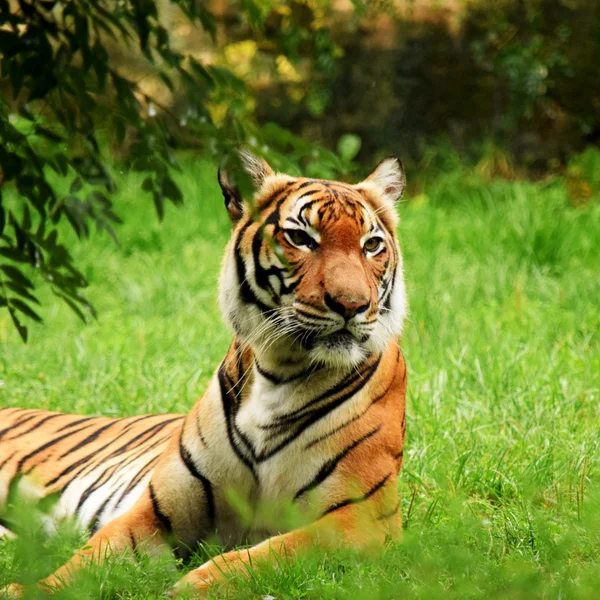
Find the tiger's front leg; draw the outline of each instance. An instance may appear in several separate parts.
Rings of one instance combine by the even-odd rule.
[[[145,552],[154,553],[170,547],[168,543],[168,535],[156,510],[152,487],[148,486],[142,497],[131,510],[110,522],[90,538],[85,547],[81,549],[64,565],[58,569],[48,577],[38,582],[37,586],[42,591],[53,592],[68,585],[77,571],[91,562],[101,564],[112,555],[118,555],[129,551],[134,553],[139,545]],[[24,590],[20,584],[12,584],[3,591],[11,598],[19,598],[23,596]]]
[[[312,547],[333,548],[348,545],[356,549],[364,549],[371,546],[382,546],[387,536],[398,538],[401,533],[401,521],[395,477],[383,478],[383,485],[369,490],[361,497],[352,499],[348,504],[333,510],[312,524],[268,539],[248,549],[232,551],[219,555],[198,568],[190,572],[177,583],[172,592],[173,596],[193,592],[202,595],[210,590],[213,586],[224,582],[233,575],[246,575],[250,567],[256,569],[279,556],[292,559],[296,554]]]

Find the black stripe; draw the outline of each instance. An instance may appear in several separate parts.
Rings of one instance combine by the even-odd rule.
[[[5,441],[16,439],[26,434],[31,432],[40,427],[44,424],[53,419],[66,416],[62,414],[53,414],[41,419],[31,427],[17,434],[6,439]]]
[[[377,520],[386,520],[393,517],[397,515],[400,509],[400,504],[399,501],[395,508],[391,511],[382,514],[377,517]]]
[[[339,426],[323,434],[310,442],[305,446],[305,451],[317,444],[338,432],[363,417],[373,404],[370,404],[364,411],[357,415],[353,417]]]
[[[134,456],[129,458],[128,460],[123,463],[117,463],[112,465],[105,469],[83,493],[78,502],[75,512],[78,513],[84,504],[90,496],[108,482],[119,471],[138,458],[134,453]],[[108,457],[103,457],[101,463],[95,464],[93,468],[100,466],[101,467]],[[146,449],[142,447],[141,451],[146,451]]]
[[[61,472],[51,480],[45,484],[45,487],[50,487],[57,483],[59,480],[65,476],[82,465],[84,466],[66,485],[63,491],[86,467],[85,463],[89,462],[90,459],[95,458],[99,455],[99,453],[112,443],[112,440],[110,443],[99,449],[83,457],[74,463],[73,463],[67,467]]]
[[[234,256],[236,267],[236,272],[238,280],[240,294],[242,301],[248,304],[252,304],[256,306],[263,312],[270,311],[269,307],[259,300],[251,288],[247,278],[246,269],[242,255],[240,245],[244,234],[249,227],[254,223],[250,219],[242,228],[239,233],[234,249]]]
[[[309,225],[307,221],[304,216],[304,213],[311,207],[315,204],[324,200],[320,197],[310,201],[303,205],[298,215],[298,217],[304,224]],[[315,191],[304,194],[301,198],[311,195],[321,190],[315,190]]]
[[[283,273],[288,271],[286,269],[275,266],[265,269],[260,262],[260,253],[262,246],[264,230],[269,225],[274,225],[274,230],[271,238],[274,242],[279,230],[280,208],[286,198],[282,198],[277,203],[275,207],[258,228],[252,240],[251,246],[254,265],[254,282],[261,288],[269,293],[272,301],[276,303],[278,296],[270,282],[270,276],[273,275],[279,279],[281,289],[281,293],[284,293],[283,288],[285,287],[288,294],[297,284],[293,283],[286,287],[283,281]]]
[[[199,438],[202,443],[207,448],[207,444],[206,440],[203,435],[202,430],[200,423],[200,418],[199,412],[197,412],[196,425],[196,431]]]
[[[136,560],[139,560],[139,555],[137,549],[137,543],[134,536],[133,532],[130,527],[128,531],[129,536],[129,540],[131,545],[132,551]]]
[[[35,417],[39,415],[35,415],[22,416],[16,421],[4,429],[0,430],[0,440],[8,433],[27,422],[35,418]],[[39,412],[38,410],[34,412]]]
[[[87,429],[93,425],[88,425],[83,427],[76,431],[69,432],[47,442],[41,446],[37,448],[21,458],[17,466],[17,472],[21,472],[23,467],[26,462],[35,456],[43,452],[49,448],[61,442],[61,441],[78,433],[82,430]]]
[[[313,414],[318,413],[320,409],[306,410],[313,406],[331,398],[344,391],[342,398],[347,399],[362,389],[376,370],[381,360],[380,354],[376,362],[369,364],[369,359],[363,363],[362,370],[352,371],[336,384],[318,396],[301,407],[282,416],[276,419],[274,423],[262,426],[263,430],[284,430],[306,418]],[[325,407],[330,406],[326,403]]]
[[[87,468],[87,464],[90,460],[98,458],[101,452],[114,443],[115,439],[111,439],[107,444],[95,450],[68,466],[54,478],[44,485],[45,487],[49,487],[57,483],[62,478],[70,473],[74,470],[83,465],[83,468],[75,474],[73,478],[67,483],[63,489],[63,492],[69,484]],[[67,454],[71,452],[68,450]],[[117,424],[114,423],[110,425]]]
[[[88,421],[95,417],[85,417],[80,419],[66,425],[56,430],[56,433],[60,433],[60,432]]]
[[[362,378],[356,386],[336,399],[304,416],[304,420],[292,430],[288,436],[273,448],[256,457],[256,462],[261,462],[270,458],[280,451],[292,442],[308,428],[323,418],[361,390],[368,382],[377,369],[381,358],[380,356],[369,372]]]
[[[225,369],[224,363],[221,363],[218,372],[218,377],[222,402],[225,418],[228,438],[233,451],[243,464],[247,466],[254,476],[255,480],[259,479],[252,463],[239,446],[237,442],[234,438],[234,421],[235,417],[234,410],[234,401],[227,387]]]
[[[330,317],[321,315],[316,315],[305,311],[299,308],[295,308],[296,313],[309,318],[321,321],[324,321],[331,322],[332,319]]]
[[[184,464],[192,476],[198,480],[202,485],[206,499],[208,516],[211,530],[214,527],[216,518],[214,497],[211,483],[200,471],[195,463],[191,454],[185,446],[183,442],[183,430],[179,444],[179,450],[180,456]]]
[[[149,492],[153,510],[162,527],[170,537],[173,531],[171,522],[169,518],[162,510],[160,506],[157,498],[155,492],[152,482],[149,482]]]
[[[269,294],[273,302],[276,302],[277,295],[269,280],[269,275],[274,274],[278,276],[282,285],[281,273],[277,269],[271,273],[272,269],[266,270],[262,265],[260,261],[260,253],[262,246],[264,229],[273,215],[270,215],[269,219],[259,226],[252,240],[251,248],[254,265],[254,282]],[[274,213],[278,213],[278,209],[275,209]]]
[[[388,289],[387,297],[383,301],[383,307],[387,309],[387,310],[391,310],[391,302],[392,292],[395,286],[397,271],[398,258],[398,254],[396,244],[392,243],[391,246],[393,248],[393,252],[395,263],[392,272],[391,284]]]
[[[395,379],[394,374],[391,378],[390,382],[383,392],[377,396],[371,401],[370,405],[376,404],[377,403],[387,396],[387,395],[393,386],[395,381]]]
[[[159,443],[164,443],[165,439],[172,434],[169,434],[150,446],[150,448],[144,447],[139,450],[125,462],[115,464],[105,469],[85,491],[80,498],[76,510],[77,513],[89,497],[109,481],[117,473],[139,458],[141,454],[148,451]],[[136,475],[129,483],[115,506],[116,509],[120,503],[126,496],[139,482],[151,467],[151,463],[157,461],[160,455],[150,460]],[[120,490],[126,482],[119,486],[117,490]]]
[[[124,483],[123,483],[110,494],[104,501],[94,514],[90,522],[89,530],[91,535],[92,535],[98,531],[102,515],[108,504],[111,500],[120,490],[123,487]]]
[[[246,270],[241,250],[241,244],[244,235],[250,226],[256,223],[250,218],[239,231],[234,248],[234,255],[236,266],[236,272],[239,285],[240,295],[243,301],[248,304],[254,304],[263,312],[267,312],[271,309],[260,300],[258,298],[252,289],[247,279]],[[280,207],[287,198],[289,194],[288,189],[292,183],[290,181],[269,204],[275,205],[275,207],[264,223],[259,226],[252,242],[253,258],[258,264],[258,268],[263,269],[254,256],[256,239],[258,237],[262,240],[262,231],[267,224],[277,224],[279,217]],[[273,292],[272,287],[268,283],[268,287]],[[255,270],[258,269],[255,263]]]
[[[137,461],[141,457],[142,457],[161,444],[165,444],[167,440],[172,437],[172,433],[170,433],[149,444],[151,445],[142,444],[123,462],[119,462],[117,471],[122,471],[132,463]],[[160,453],[159,455],[154,458],[160,458]],[[142,467],[143,471],[146,467]],[[141,475],[139,471],[137,475]],[[150,440],[145,441],[149,442]]]
[[[74,474],[72,478],[66,484],[63,488],[63,491],[89,467],[88,463],[97,459],[102,452],[116,442],[116,438],[112,438],[109,442],[89,453],[74,463],[68,466],[60,473],[46,484],[45,487],[49,487],[57,483],[62,478],[82,466],[82,468]],[[112,426],[121,423],[127,419],[114,420],[109,426]],[[59,458],[61,458],[72,452],[78,448],[79,445],[69,451]],[[124,428],[122,433],[129,429],[133,424],[133,423]],[[108,425],[99,430],[99,433],[108,428]],[[95,462],[94,462],[93,467],[94,468],[99,465]]]
[[[121,503],[126,497],[141,481],[154,467],[155,463],[160,459],[160,454],[155,456],[142,467],[135,476],[128,484],[115,505],[115,509],[118,508]]]
[[[295,495],[294,500],[296,500],[305,493],[306,493],[314,489],[327,478],[331,475],[339,463],[343,459],[361,444],[376,434],[381,429],[382,425],[380,424],[371,431],[354,441],[350,444],[334,457],[325,462],[319,471],[313,479],[299,490]]]
[[[144,441],[144,443],[140,444],[135,451],[131,453],[129,457],[123,462],[119,463],[121,470],[145,454],[149,453],[158,446],[167,442],[173,435],[173,433],[169,433],[155,440],[154,437]]]
[[[238,381],[241,381],[245,372],[243,361],[243,355],[242,348],[237,337],[234,341],[236,359],[237,375]]]
[[[118,437],[122,436],[133,427],[143,420],[156,417],[159,415],[145,415],[141,417],[137,417],[121,419],[115,419],[110,423],[101,427],[92,434],[62,454],[59,458],[61,459],[79,450],[94,441],[103,433],[110,428],[116,425],[123,425],[126,421],[128,422],[121,432],[118,435]],[[113,438],[108,446],[114,442],[119,438]]]
[[[262,368],[256,359],[254,363],[260,375],[274,384],[279,385],[286,384],[301,378],[308,374],[312,375],[320,371],[322,367],[306,369],[296,374],[286,377],[280,376],[273,373]]]
[[[369,364],[368,358],[362,366],[362,370],[352,370],[349,374],[336,384],[315,398],[294,411],[292,411],[281,417],[274,423],[264,428],[267,429],[272,429],[284,424],[288,424],[308,414],[307,409],[328,399],[345,390],[360,380],[362,383],[356,391],[360,390],[368,380],[363,374],[366,371],[371,370],[371,375],[379,364],[382,355],[379,355],[375,365]]]
[[[300,303],[303,305],[308,306],[316,310],[317,311],[322,313],[323,312],[323,308],[317,304],[315,304],[306,300],[304,300]]]
[[[74,513],[78,514],[84,504],[92,494],[99,490],[102,486],[106,484],[118,469],[119,464],[113,464],[104,469],[91,485],[88,486],[81,495]]]
[[[230,401],[230,405],[233,409],[231,415],[232,432],[241,440],[243,446],[250,456],[249,460],[252,467],[254,478],[258,481],[257,473],[254,470],[254,464],[256,461],[256,453],[252,444],[243,431],[238,428],[236,421],[237,413],[241,405],[240,401],[238,397],[245,384],[242,384],[238,393],[234,396],[235,403]],[[243,381],[239,380],[235,384],[226,371],[225,376],[225,382],[228,386],[228,393],[231,400],[231,394],[236,387]]]
[[[259,374],[266,379],[275,385],[279,385],[283,384],[283,380],[279,377],[272,373],[267,371],[261,367],[257,360],[255,360],[255,366]]]
[[[59,456],[59,459],[62,459],[71,454],[77,451],[95,440],[105,431],[123,421],[115,420],[110,423],[101,427],[94,432],[83,440],[79,442],[75,445]]]
[[[362,496],[356,497],[348,498],[330,507],[324,512],[322,516],[329,514],[347,506],[363,502],[367,500],[383,487],[389,479],[393,473],[389,473]]]
[[[398,460],[399,458],[403,458],[403,449],[394,455],[394,460]]]
[[[8,456],[5,460],[0,463],[0,470],[2,470],[7,463],[15,456],[17,452],[15,450],[13,453]]]
[[[315,180],[308,180],[308,181],[301,183],[303,184],[298,185],[295,191],[297,191],[306,187],[314,184],[315,185],[319,182]]]
[[[108,455],[103,460],[113,458],[131,449],[137,447],[136,443],[141,444],[154,436],[164,429],[168,425],[173,422],[181,419],[183,417],[174,417],[155,424],[143,431],[139,433]],[[141,439],[146,437],[149,439]]]
[[[130,463],[133,460],[130,458],[125,464],[121,463],[117,463],[104,470],[88,488],[84,491],[79,500],[76,510],[77,514],[83,505],[92,494],[106,484],[115,473],[122,469],[125,465]],[[103,462],[110,458],[122,453],[118,450],[110,455],[102,459]],[[131,440],[127,443],[131,443],[134,440]],[[138,437],[144,434],[138,434]],[[149,433],[147,431],[143,433]],[[126,447],[129,444],[125,444]]]

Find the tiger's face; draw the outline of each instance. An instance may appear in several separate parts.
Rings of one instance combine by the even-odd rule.
[[[221,172],[220,179],[227,207],[236,226],[225,256],[221,280],[221,305],[228,321],[241,340],[251,345],[259,358],[264,357],[270,364],[290,362],[299,367],[304,363],[342,367],[357,365],[372,353],[382,351],[391,339],[401,333],[406,307],[401,255],[395,233],[397,222],[394,206],[404,187],[404,175],[398,159],[385,159],[368,179],[356,186],[339,182],[298,178],[273,173],[268,165],[255,157],[244,155],[246,166],[259,187],[252,203],[245,203]]]

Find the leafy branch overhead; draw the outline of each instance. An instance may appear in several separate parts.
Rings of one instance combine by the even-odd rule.
[[[116,188],[107,160],[107,135],[119,149],[126,148],[129,168],[147,173],[141,188],[151,196],[159,219],[163,219],[166,202],[181,204],[184,198],[172,174],[177,165],[173,150],[184,142],[219,155],[230,153],[235,144],[251,139],[276,165],[310,156],[332,172],[345,168],[345,162],[333,154],[300,141],[275,126],[259,129],[246,107],[248,94],[245,83],[226,67],[207,64],[174,50],[156,0],[18,0],[18,4],[0,0],[0,186],[0,310],[7,309],[22,339],[27,340],[26,319],[40,321],[36,288],[44,283],[84,321],[95,314],[92,304],[82,293],[88,282],[76,265],[64,239],[63,222],[67,222],[79,238],[86,238],[94,226],[118,241],[114,226],[121,222],[110,199]],[[133,77],[123,73],[113,55],[120,49],[141,54],[157,78],[178,101],[166,106]],[[179,12],[201,33],[214,40],[218,28],[214,16],[196,0],[171,0]],[[246,19],[252,28],[259,29],[268,15],[257,3],[242,2],[239,19]],[[213,119],[211,109],[217,102],[225,108],[225,118]]]

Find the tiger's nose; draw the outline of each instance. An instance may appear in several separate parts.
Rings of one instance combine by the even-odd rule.
[[[365,312],[371,304],[367,298],[349,298],[342,295],[332,296],[326,293],[325,298],[325,303],[330,309],[344,317],[347,321],[356,315]]]

